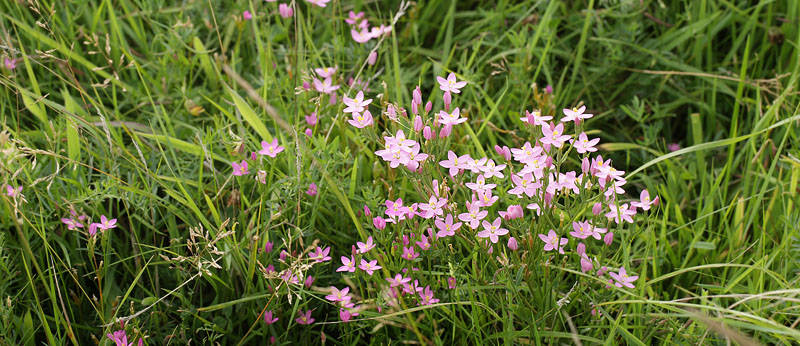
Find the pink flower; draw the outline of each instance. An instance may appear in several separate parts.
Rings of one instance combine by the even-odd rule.
[[[564,128],[564,124],[559,124],[552,127],[546,125],[542,127],[542,132],[543,136],[540,141],[544,144],[548,144],[558,148],[562,147],[563,143],[570,139],[572,136],[563,134]]]
[[[341,261],[343,265],[339,267],[336,271],[337,272],[348,272],[352,273],[355,272],[355,261],[352,255],[350,258],[349,258],[345,256],[341,256]]]
[[[111,229],[116,228],[117,219],[111,219],[109,220],[105,215],[101,215],[101,222],[97,224],[99,225],[96,227],[102,230],[107,230]]]
[[[270,157],[275,158],[277,154],[281,153],[285,147],[278,145],[278,138],[273,138],[272,142],[268,143],[265,141],[261,141],[262,149],[258,153],[262,155],[265,155]]]
[[[77,228],[81,228],[85,227],[79,222],[78,221],[71,218],[62,218],[61,220],[68,228],[68,230],[73,230]]]
[[[465,162],[469,156],[466,155],[459,157],[452,151],[448,151],[448,160],[444,160],[438,163],[443,167],[449,169],[449,174],[454,177],[459,173],[459,169],[463,168]]]
[[[658,197],[657,197],[651,201],[649,193],[647,190],[643,190],[640,194],[640,201],[636,201],[629,203],[632,205],[631,206],[635,207],[640,208],[646,211],[650,209],[651,204],[656,204],[658,200]]]
[[[316,112],[313,112],[309,115],[304,117],[308,125],[311,126],[315,126],[318,122],[318,118]]]
[[[313,134],[313,130],[311,128],[307,128],[304,132],[304,133],[307,137],[311,137]]]
[[[453,216],[450,214],[448,214],[444,222],[441,219],[437,218],[434,223],[439,230],[436,234],[437,238],[441,238],[449,236],[454,236],[456,230],[461,227],[462,223],[460,222],[453,223]]]
[[[248,163],[244,160],[242,160],[241,163],[232,162],[233,172],[232,174],[235,176],[241,176],[249,174],[248,167]]]
[[[429,249],[431,245],[428,240],[428,236],[427,238],[425,235],[421,235],[421,240],[416,242],[416,245],[420,247],[421,250],[427,250]],[[431,230],[429,227],[429,232],[430,234]],[[458,223],[459,225],[461,224],[459,223]]]
[[[251,20],[252,18],[252,14],[247,10],[245,10],[242,15],[244,20]]]
[[[509,205],[506,211],[500,211],[499,214],[502,218],[506,220],[510,220],[523,217],[523,210],[521,205]]]
[[[609,275],[615,280],[614,284],[618,287],[622,287],[635,288],[632,283],[636,281],[640,276],[629,276],[624,267],[620,267],[619,272],[617,273],[609,272]]]
[[[332,0],[305,0],[308,2],[319,7],[323,7],[322,8],[326,7],[327,3],[331,1]]]
[[[91,237],[95,236],[97,232],[97,229],[99,224],[97,223],[91,223],[88,229],[88,232]]]
[[[579,239],[585,239],[592,235],[592,227],[588,221],[578,222],[574,220],[573,227],[574,231],[569,233],[572,236]]]
[[[8,57],[4,57],[4,61],[5,67],[9,70],[14,70],[17,66],[16,59],[9,59]]]
[[[437,198],[437,196],[431,196],[428,203],[423,203],[418,205],[420,210],[422,210],[421,216],[427,219],[435,216],[439,216],[443,215],[443,207],[447,204],[447,199],[443,198]]]
[[[367,42],[373,38],[371,34],[365,30],[359,31],[355,29],[351,29],[351,35],[354,41],[355,41],[362,44]]]
[[[364,100],[364,95],[362,91],[359,91],[354,99],[349,98],[346,96],[343,97],[343,101],[348,107],[343,110],[343,112],[348,113],[356,113],[365,112],[366,108],[372,101],[372,99],[368,99]]]
[[[364,259],[361,259],[361,263],[358,267],[363,270],[369,275],[373,275],[374,271],[381,269],[382,269],[382,266],[378,265],[376,260],[369,261],[369,262]]]
[[[592,210],[593,215],[599,215],[602,211],[602,204],[598,202],[597,202],[593,205]]]
[[[363,128],[369,126],[373,124],[373,118],[371,114],[367,109],[362,113],[356,112],[352,113],[352,119],[348,120],[348,123],[357,128]]]
[[[526,116],[521,118],[522,121],[531,125],[540,126],[547,126],[547,121],[552,120],[552,116],[541,116],[541,112],[537,110],[530,112],[526,110]]]
[[[552,94],[553,93],[553,89],[552,85],[550,85],[548,84],[545,88],[545,93],[550,94]]]
[[[478,194],[478,199],[476,203],[478,206],[485,207],[491,207],[499,198],[499,196],[493,196],[493,194],[492,190],[487,190],[476,193]]]
[[[434,134],[433,131],[430,126],[425,126],[423,129],[423,136],[426,140],[430,140],[434,138]]]
[[[422,305],[430,305],[439,302],[439,299],[434,298],[434,296],[433,292],[430,287],[431,286],[426,286],[424,290],[421,292],[419,292],[420,300],[419,304]]]
[[[609,246],[613,243],[614,234],[613,232],[609,232],[604,236],[603,240],[606,245]]]
[[[439,137],[442,138],[447,138],[452,132],[452,127],[454,127],[450,124],[445,124],[447,125],[442,126],[439,133]]]
[[[510,150],[512,154],[513,152],[514,160],[518,162],[528,164],[539,158],[543,151],[541,147],[537,145],[532,147],[530,143],[526,142],[521,149],[512,148]]]
[[[315,183],[311,183],[308,188],[305,192],[307,195],[312,196],[312,197],[317,195],[317,187]]]
[[[582,132],[579,136],[578,140],[574,142],[575,149],[576,147],[577,152],[582,154],[588,152],[595,152],[598,150],[594,146],[598,143],[600,139],[596,138],[589,140],[585,132]]]
[[[491,190],[495,188],[497,184],[486,184],[484,176],[481,173],[476,179],[476,183],[466,183],[465,185],[470,189],[475,192],[484,192],[487,190]]]
[[[386,220],[383,218],[378,216],[374,218],[373,219],[373,224],[377,229],[382,230],[386,227]]]
[[[267,325],[270,325],[278,321],[279,319],[280,318],[274,317],[273,312],[271,309],[264,314],[264,320]]]
[[[313,85],[316,90],[321,93],[330,94],[335,90],[339,89],[340,85],[332,85],[332,80],[329,76],[329,78],[325,78],[322,82],[315,78],[313,80]]]
[[[488,215],[488,211],[481,211],[480,206],[476,203],[470,204],[468,201],[468,212],[459,214],[458,218],[462,221],[468,222],[471,229],[476,229],[480,224],[480,220],[484,219]]]
[[[499,238],[497,237],[510,233],[507,229],[501,227],[501,218],[497,217],[492,224],[484,220],[482,223],[484,230],[475,234],[481,238],[489,238],[492,243],[497,243]]]
[[[367,59],[367,63],[371,66],[375,65],[377,61],[378,55],[376,51],[372,51],[369,55]]]
[[[437,80],[440,85],[440,89],[445,92],[451,92],[456,94],[460,93],[460,89],[467,85],[466,81],[457,82],[455,74],[451,72],[446,79],[437,76]]]
[[[593,267],[591,260],[588,257],[585,251],[585,246],[583,243],[579,243],[576,251],[580,257],[580,259],[581,271],[585,273],[591,271]]]
[[[484,174],[485,178],[489,178],[496,177],[501,179],[505,177],[502,171],[508,166],[505,164],[496,165],[492,159],[490,159],[486,162],[486,166],[480,167],[480,171]]]
[[[386,278],[386,282],[387,280],[390,284],[390,287],[393,288],[399,286],[404,285],[411,281],[411,278],[408,278],[404,277],[400,274],[396,274],[394,278]]]
[[[355,13],[351,10],[350,12],[349,10],[349,16],[345,21],[347,24],[352,25],[356,25],[358,22],[358,20],[364,17],[364,12]]]
[[[15,187],[10,186],[12,185],[6,185],[6,196],[13,198],[18,196],[22,191],[22,185]]]
[[[128,344],[127,340],[127,336],[125,330],[117,330],[119,331],[115,331],[112,335],[111,333],[107,334],[107,336],[110,340],[114,342],[116,346],[131,346],[134,344],[132,343]]]
[[[319,77],[325,79],[333,77],[333,76],[337,70],[337,68],[335,67],[325,67],[321,68],[315,68],[314,70]]]
[[[512,156],[510,149],[506,146],[500,147],[499,145],[495,145],[495,151],[500,155],[506,160],[511,160],[511,156]]]
[[[514,237],[510,237],[508,241],[507,246],[511,251],[515,251],[518,250],[519,246],[517,241]]]
[[[413,127],[414,131],[418,132],[422,130],[424,126],[425,126],[421,117],[420,116],[416,116],[413,123]]]
[[[279,12],[280,16],[284,18],[288,18],[293,16],[293,8],[286,4],[282,3],[280,4],[279,5]]]
[[[265,253],[271,253],[273,250],[274,246],[273,242],[267,241],[265,244],[264,249]]]
[[[440,118],[440,124],[445,125],[455,125],[463,123],[469,119],[460,117],[460,110],[457,106],[452,113],[448,113],[442,110],[439,114]]]
[[[304,314],[301,309],[297,312],[299,313],[299,317],[294,320],[299,324],[306,325],[308,325],[314,322],[316,320],[312,317],[311,316],[312,310],[307,310]]]
[[[539,238],[545,243],[544,251],[551,251],[558,248],[559,253],[564,254],[563,245],[565,245],[569,242],[567,238],[559,238],[555,231],[551,229],[547,235],[542,234],[538,234]]]
[[[514,188],[508,191],[509,194],[517,195],[518,197],[522,197],[521,194],[524,194],[531,198],[541,186],[541,184],[535,180],[531,173],[528,173],[521,177],[516,174],[511,175],[512,182],[516,185]]]
[[[572,121],[579,122],[580,120],[592,118],[594,114],[584,114],[585,109],[586,111],[586,106],[583,106],[579,108],[566,109],[566,108],[562,110],[565,115],[565,117],[561,119],[561,122],[567,122]]]
[[[613,219],[618,225],[620,222],[620,218],[625,221],[629,223],[633,223],[632,216],[636,214],[636,211],[629,209],[629,205],[627,204],[620,205],[619,207],[613,204],[609,204],[610,211],[604,215],[608,218]]]
[[[333,302],[348,302],[353,298],[348,295],[350,288],[346,287],[340,290],[333,286],[331,286],[331,294],[324,297],[326,299]]]
[[[448,288],[451,289],[455,289],[456,287],[457,281],[456,283],[456,278],[452,276],[449,276],[447,280],[448,284]]]
[[[372,236],[369,236],[366,243],[361,242],[357,242],[358,249],[357,253],[364,254],[368,252],[375,247]]]
[[[313,276],[309,276],[311,275],[307,276],[305,280],[304,281],[304,285],[306,288],[310,288],[312,285],[314,281],[314,280]]]
[[[341,320],[346,323],[350,321],[352,317],[358,316],[359,314],[360,313],[350,311],[350,310],[344,308],[340,308],[340,310],[339,315]]]
[[[310,253],[309,254],[309,259],[311,259],[315,260],[315,262],[319,263],[332,260],[331,259],[329,255],[331,248],[329,247],[325,248],[324,250],[318,246],[317,246],[315,251]]]
[[[676,151],[681,149],[681,146],[677,143],[672,143],[667,145],[668,150],[669,150],[672,152]]]
[[[401,256],[401,258],[411,261],[415,260],[419,255],[419,253],[416,253],[415,249],[412,244],[412,246],[408,247],[403,247],[403,253]]]

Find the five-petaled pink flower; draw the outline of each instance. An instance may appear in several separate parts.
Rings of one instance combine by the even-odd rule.
[[[23,188],[21,185],[15,188],[10,185],[6,185],[6,195],[13,198],[19,195],[21,192]]]
[[[571,136],[563,134],[564,128],[564,124],[559,123],[559,124],[552,127],[547,125],[542,126],[542,132],[543,136],[540,141],[544,144],[548,144],[558,148],[561,148],[564,142],[565,142],[571,138]]]
[[[635,207],[640,208],[646,211],[650,209],[651,205],[658,203],[658,197],[651,200],[649,192],[646,190],[642,190],[640,194],[640,201],[634,201],[629,204]]]
[[[399,286],[404,285],[411,281],[411,278],[403,277],[400,273],[396,274],[394,278],[386,278],[386,282],[387,280],[390,284],[390,287],[393,288]]]
[[[300,310],[298,311],[299,315],[295,320],[298,324],[307,325],[308,325],[314,322],[316,320],[312,317],[311,316],[312,310],[308,310],[304,313]]]
[[[448,214],[443,222],[440,218],[436,219],[434,223],[439,230],[436,234],[437,238],[441,238],[455,235],[455,231],[461,228],[462,222],[453,223],[453,216],[450,214]]]
[[[321,93],[330,94],[334,91],[338,90],[340,86],[338,85],[332,85],[332,80],[330,77],[323,80],[325,81],[321,81],[315,77],[313,80],[313,85],[316,90]]]
[[[314,70],[319,77],[324,79],[329,78],[333,76],[337,70],[337,68],[335,67],[325,67],[321,68],[315,68]]]
[[[567,122],[574,121],[578,122],[581,120],[592,118],[594,114],[585,114],[586,106],[583,106],[579,108],[566,109],[566,108],[562,110],[565,115],[565,117],[561,119],[561,122]]]
[[[508,234],[510,232],[506,229],[501,227],[502,218],[498,217],[491,223],[485,220],[482,223],[484,230],[477,233],[476,235],[481,238],[488,238],[493,243],[497,243],[500,236]]]
[[[283,146],[278,145],[278,138],[273,138],[272,142],[268,144],[265,140],[261,142],[262,149],[257,153],[264,155],[274,158],[278,154],[284,150]]]
[[[323,250],[321,247],[317,246],[315,251],[313,251],[309,254],[309,258],[314,260],[319,263],[320,262],[328,261],[332,259],[329,255],[331,249],[332,248],[328,247]]]
[[[374,271],[381,269],[383,267],[377,264],[377,260],[367,261],[365,259],[361,259],[361,264],[360,262],[359,268],[363,270],[369,275],[373,275]]]
[[[359,91],[354,99],[349,98],[346,96],[343,97],[343,103],[348,106],[348,107],[343,110],[343,112],[348,113],[360,113],[365,111],[367,106],[372,103],[372,99],[364,99],[364,95],[362,91]]]
[[[441,77],[437,77],[437,81],[438,81],[440,89],[445,92],[451,92],[456,94],[460,93],[460,89],[467,85],[466,81],[457,82],[455,74],[451,72],[446,79]]]
[[[105,215],[101,215],[101,222],[97,224],[97,228],[103,230],[107,230],[111,229],[116,228],[117,219],[108,219]]]
[[[68,230],[73,230],[77,228],[81,228],[85,226],[78,221],[71,218],[62,218],[61,221],[68,226]]]
[[[351,272],[349,273],[355,272],[356,267],[355,266],[355,261],[353,256],[349,257],[349,258],[345,256],[341,256],[341,260],[343,265],[338,268],[337,268],[336,272]]]
[[[365,110],[363,113],[355,112],[352,113],[352,119],[348,119],[348,123],[357,128],[363,128],[369,126],[373,124],[373,118],[369,110]]]
[[[559,253],[564,254],[563,244],[565,246],[568,242],[567,238],[559,238],[555,231],[551,229],[547,235],[542,234],[538,234],[539,238],[545,243],[544,248],[545,251],[550,251],[558,249]]]
[[[369,236],[366,243],[361,242],[357,242],[356,244],[358,248],[358,249],[357,253],[364,254],[368,252],[375,247],[372,236]]]
[[[589,140],[585,132],[582,132],[579,136],[577,141],[574,142],[574,147],[576,148],[577,152],[582,154],[588,152],[595,152],[598,150],[594,146],[598,143],[600,139],[596,138]]]
[[[629,276],[624,267],[620,267],[619,272],[617,273],[609,272],[609,275],[615,280],[614,284],[618,287],[622,287],[635,288],[632,283],[636,281],[640,276]]]
[[[243,13],[243,20],[245,20],[247,21],[252,19],[252,15],[249,10],[245,10]]]
[[[440,120],[440,124],[445,125],[455,125],[463,123],[469,119],[460,116],[460,110],[457,106],[451,114],[443,110],[439,112]]]
[[[232,162],[233,171],[233,175],[236,176],[241,176],[249,174],[248,168],[248,164],[246,160],[242,160],[241,163]]]
[[[288,18],[293,16],[293,8],[286,4],[282,3],[280,4],[279,5],[279,12],[280,16],[284,18]]]
[[[335,287],[336,286],[331,286],[331,294],[324,297],[326,299],[333,302],[348,302],[353,298],[348,295],[350,288],[346,287],[340,290]]]

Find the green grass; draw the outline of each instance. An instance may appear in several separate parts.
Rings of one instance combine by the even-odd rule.
[[[0,184],[22,185],[26,202],[0,196],[0,344],[112,344],[105,335],[119,329],[118,318],[139,314],[127,321],[128,336],[146,336],[145,344],[263,344],[271,336],[288,343],[382,344],[406,341],[436,344],[726,344],[790,344],[800,342],[800,211],[799,49],[800,1],[621,0],[573,1],[420,1],[410,4],[378,47],[378,64],[364,63],[376,40],[365,46],[355,44],[344,21],[350,9],[365,11],[371,25],[391,23],[402,4],[395,2],[332,2],[322,9],[297,0],[293,20],[277,16],[277,4],[258,1],[184,1],[137,0],[41,2],[31,6],[14,1],[0,2],[0,55],[18,59],[16,70],[0,69]],[[547,265],[522,265],[545,262],[538,240],[508,268],[465,241],[440,261],[420,261],[431,285],[444,288],[447,275],[459,278],[459,290],[437,289],[440,305],[364,311],[357,322],[342,324],[319,290],[288,287],[261,274],[262,265],[278,264],[276,251],[268,255],[258,251],[267,239],[301,253],[313,243],[331,246],[334,265],[308,267],[317,287],[348,285],[335,270],[340,255],[375,230],[361,210],[366,203],[376,212],[385,199],[421,200],[416,178],[404,170],[392,170],[372,153],[380,148],[371,136],[347,124],[342,104],[296,92],[313,68],[338,65],[342,85],[339,95],[348,94],[347,77],[369,81],[374,105],[396,102],[408,108],[416,84],[437,111],[444,106],[434,78],[453,72],[470,83],[455,100],[471,120],[446,142],[465,153],[496,158],[493,145],[520,147],[530,135],[517,119],[540,104],[556,105],[552,112],[583,103],[597,116],[584,123],[588,133],[601,139],[603,155],[626,173],[630,198],[646,187],[662,203],[644,219],[617,231],[618,246],[604,255],[641,276],[634,290],[604,289],[601,281],[556,258]],[[231,176],[231,164],[274,137],[287,148],[267,166],[266,185]],[[114,215],[121,226],[92,240],[59,222],[73,208],[95,218]],[[315,309],[316,326],[298,326],[293,320],[298,310]],[[312,138],[306,138],[304,117],[316,110],[320,119]],[[280,310],[280,323],[267,327],[260,318],[265,310]],[[376,297],[375,286],[356,278],[356,294]],[[303,193],[313,181],[320,189],[314,199]],[[546,102],[538,98],[547,84],[555,91]],[[373,108],[381,130],[393,127]],[[245,9],[256,14],[250,22],[236,19]],[[389,228],[375,240],[390,245]],[[202,231],[202,237],[192,240],[190,229]],[[387,248],[386,266],[396,265]],[[671,153],[669,143],[683,147]],[[589,314],[593,303],[600,314]]]

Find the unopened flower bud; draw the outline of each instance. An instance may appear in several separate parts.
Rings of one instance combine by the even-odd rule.
[[[445,92],[443,97],[444,103],[445,111],[449,112],[452,99],[451,93],[448,91],[446,92]]]
[[[510,237],[508,241],[507,245],[510,250],[514,251],[518,250],[519,246],[517,241],[514,237]]]
[[[373,224],[377,229],[382,230],[386,227],[386,222],[382,217],[378,216],[378,217],[373,218]]]
[[[447,124],[440,129],[439,137],[442,138],[446,138],[451,134],[452,130],[452,126],[451,124]]]
[[[434,137],[432,129],[428,126],[425,126],[423,130],[423,135],[426,140],[430,140]]]
[[[367,63],[371,66],[375,65],[376,61],[377,63],[377,59],[378,55],[377,52],[373,51],[374,52],[371,52],[367,60]]]
[[[420,116],[416,116],[414,120],[414,127],[413,127],[416,132],[418,132],[422,130],[424,126],[424,124],[421,117]]]
[[[431,111],[432,109],[432,102],[430,101],[428,101],[425,106],[425,111],[426,113]]]
[[[598,202],[593,205],[592,210],[593,215],[597,216],[598,215],[602,212],[602,204]]]
[[[612,244],[614,236],[614,233],[612,232],[608,232],[604,237],[604,239],[603,240],[606,245],[609,246]]]

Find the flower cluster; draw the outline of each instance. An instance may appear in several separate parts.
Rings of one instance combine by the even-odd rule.
[[[370,27],[368,20],[364,18],[365,16],[364,12],[355,13],[351,10],[348,17],[344,20],[350,26],[351,30],[350,30],[353,40],[358,43],[363,44],[373,39],[377,39],[384,35],[391,33],[391,27],[383,25]]]
[[[78,215],[74,210],[70,210],[70,217],[61,218],[62,223],[66,225],[68,230],[76,230],[84,227],[83,221],[89,224],[88,231],[89,236],[94,237],[97,233],[98,230],[103,231],[113,229],[117,227],[117,218],[110,219],[104,215],[101,215],[100,222],[91,222],[85,214]]]

